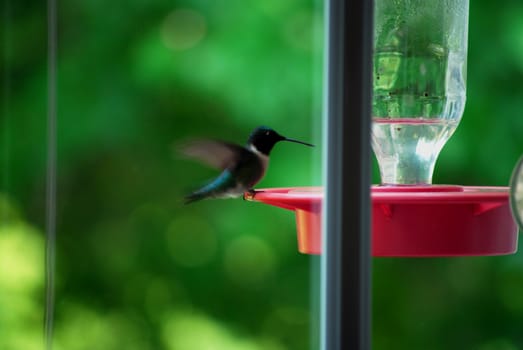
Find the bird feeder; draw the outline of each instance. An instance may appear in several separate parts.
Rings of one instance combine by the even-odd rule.
[[[374,20],[373,86],[371,141],[379,166],[382,184],[371,187],[372,213],[372,256],[424,257],[500,255],[514,253],[517,248],[517,226],[512,215],[508,187],[478,187],[432,184],[432,175],[438,155],[459,124],[465,107],[468,16],[468,0],[429,1],[403,0],[393,1],[379,0],[375,2]],[[265,189],[245,194],[246,199],[295,211],[299,252],[319,255],[322,250],[322,212],[323,188],[300,188]],[[521,202],[512,199],[512,207],[522,208]]]

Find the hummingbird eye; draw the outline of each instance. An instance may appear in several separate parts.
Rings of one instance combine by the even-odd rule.
[[[266,131],[265,135],[268,136],[269,136],[270,132],[268,131]]]

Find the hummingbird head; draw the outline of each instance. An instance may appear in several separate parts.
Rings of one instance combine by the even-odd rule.
[[[276,143],[280,141],[285,141],[303,144],[312,147],[314,146],[311,144],[296,140],[285,137],[279,134],[274,130],[270,128],[264,126],[260,126],[253,131],[249,137],[247,145],[255,148],[255,149],[263,154],[268,156]]]

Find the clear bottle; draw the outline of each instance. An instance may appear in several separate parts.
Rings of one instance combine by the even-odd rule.
[[[466,95],[466,67],[468,16],[468,0],[377,0],[375,4],[375,20],[373,74],[373,106],[372,145],[379,164],[382,184],[407,185],[431,184],[435,162],[442,148],[459,123],[464,110]]]

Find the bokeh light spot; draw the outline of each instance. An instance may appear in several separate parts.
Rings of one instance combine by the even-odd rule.
[[[21,220],[19,210],[13,203],[11,199],[4,194],[0,193],[0,224],[5,225],[5,224],[15,222]]]
[[[295,48],[307,51],[312,50],[314,37],[313,37],[315,26],[315,21],[319,21],[314,16],[314,12],[307,10],[301,10],[303,11],[298,11],[289,16],[289,18],[284,27],[284,36],[287,42]]]
[[[214,350],[282,350],[285,349],[277,342],[264,339],[250,339],[239,336],[221,323],[203,314],[186,311],[173,313],[169,316],[163,326],[163,337],[166,344],[166,349],[178,350],[183,349]]]
[[[171,222],[167,230],[167,240],[169,249],[173,259],[179,264],[186,267],[195,267],[204,265],[210,263],[215,256],[217,249],[217,241],[216,232],[208,222],[206,222],[204,217],[187,215],[182,217],[178,217]]]
[[[183,305],[184,308],[188,308],[191,304],[189,294],[181,283],[171,278],[167,281],[160,277],[152,278],[147,284],[144,297],[145,297],[144,303],[147,311],[151,318],[157,321],[163,321],[169,306],[176,305],[176,306]]]
[[[200,13],[190,9],[178,9],[171,12],[165,19],[161,28],[161,33],[164,44],[169,48],[176,51],[186,50],[195,46],[203,39],[206,33],[206,22],[204,17]]]
[[[60,350],[106,349],[147,350],[153,349],[149,345],[144,333],[139,330],[143,327],[143,320],[130,313],[118,313],[96,310],[85,305],[75,304],[68,302],[61,303],[61,312],[64,322],[57,322],[55,330],[54,345],[53,349]]]
[[[479,350],[515,350],[520,349],[512,343],[509,339],[499,338],[501,339],[495,339],[483,344],[479,347]]]
[[[280,319],[284,323],[293,325],[298,324],[298,325],[307,324],[309,320],[310,316],[308,310],[298,307],[287,306],[283,306],[275,310],[276,317]]]
[[[44,246],[43,239],[30,226],[23,224],[0,226],[0,288],[5,291],[29,293],[43,285],[44,279]]]
[[[280,339],[284,339],[288,338],[290,334],[304,334],[310,331],[310,326],[312,321],[310,312],[305,307],[293,306],[286,304],[281,304],[280,306],[270,311],[264,321],[263,328],[265,333],[277,336]],[[296,348],[308,348],[307,339],[302,339],[301,347],[296,346]]]
[[[272,248],[266,242],[259,238],[252,236],[243,236],[233,241],[227,248],[225,255],[224,266],[227,275],[231,280],[240,285],[246,287],[258,287],[265,282],[274,274],[276,266],[276,257]]]

